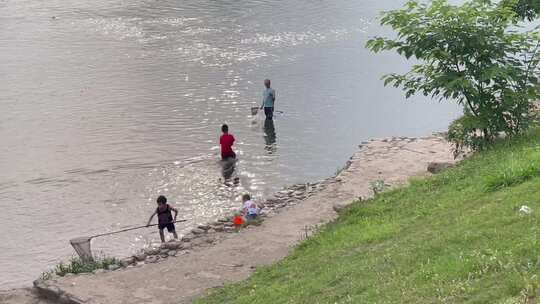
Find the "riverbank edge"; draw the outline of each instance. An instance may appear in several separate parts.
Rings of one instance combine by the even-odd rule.
[[[266,199],[263,204],[263,218],[276,216],[284,209],[290,206],[300,204],[308,198],[322,192],[330,185],[343,182],[342,172],[346,172],[354,162],[358,160],[357,154],[368,154],[369,147],[384,143],[413,142],[420,139],[428,141],[432,140],[439,141],[444,140],[442,133],[434,133],[430,136],[420,137],[390,137],[365,141],[360,144],[355,152],[345,163],[342,169],[332,176],[314,183],[296,184],[285,188],[277,192],[271,197]],[[241,233],[242,229],[237,230],[232,224],[230,216],[221,218],[214,222],[199,225],[179,241],[166,243],[159,248],[149,248],[144,251],[145,258],[133,256],[121,259],[128,263],[119,268],[142,267],[146,264],[153,264],[165,259],[191,253],[189,252],[194,249],[204,249],[202,245],[207,245],[205,241],[201,243],[197,241],[211,235],[225,235],[229,233]],[[34,281],[33,293],[41,298],[51,300],[56,303],[69,304],[87,303],[88,302],[62,289],[56,284],[54,279],[50,280],[39,279]],[[444,161],[430,163],[424,170],[435,173],[454,164],[444,159]],[[333,209],[337,212],[354,201],[350,200],[333,205]],[[412,152],[405,147],[397,148],[397,153]],[[104,272],[114,271],[117,269],[95,271],[96,276]],[[377,191],[375,183],[378,181],[372,180],[373,191]],[[209,245],[214,245],[221,240],[219,238]],[[428,153],[431,151],[412,151],[419,153]],[[367,197],[359,197],[359,199],[365,199],[373,195],[372,193]],[[373,157],[385,158],[384,154]],[[18,292],[18,289],[12,291]]]
[[[129,267],[141,262],[145,264],[153,264],[170,257],[176,257],[178,251],[184,254],[188,254],[196,247],[202,247],[196,241],[210,234],[231,233],[241,233],[243,229],[250,224],[239,228],[233,227],[232,220],[233,215],[220,218],[216,221],[198,225],[185,235],[181,237],[179,241],[170,241],[161,245],[160,247],[152,247],[142,250],[143,252],[129,257],[121,258],[121,261],[127,263],[124,267]],[[309,182],[305,184],[295,184],[288,186],[277,192],[271,197],[264,201],[262,211],[261,220],[265,220],[265,218],[274,216],[282,211],[280,210],[300,203],[304,200],[323,190],[329,185],[334,183],[341,182],[338,176],[340,172],[349,168],[352,163],[352,157],[350,157],[342,168],[332,176],[317,182]],[[38,279],[33,282],[33,291],[41,298],[61,304],[83,304],[87,302],[65,291],[53,284],[49,284],[49,280]],[[110,271],[114,271],[121,268],[110,270],[98,269],[91,274],[96,275]],[[173,256],[169,251],[177,251]],[[89,275],[87,274],[74,274],[77,275]]]

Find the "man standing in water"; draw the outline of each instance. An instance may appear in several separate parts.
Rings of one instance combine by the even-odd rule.
[[[271,82],[268,78],[264,80],[265,90],[263,91],[263,95],[261,109],[265,108],[264,109],[264,112],[267,120],[273,120],[274,105],[276,97],[275,96],[275,90],[271,88]]]

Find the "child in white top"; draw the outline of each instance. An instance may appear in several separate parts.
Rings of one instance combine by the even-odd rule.
[[[244,216],[247,220],[252,220],[257,219],[260,210],[256,203],[252,201],[250,195],[248,194],[244,194],[242,198],[243,202],[243,212],[242,212]]]

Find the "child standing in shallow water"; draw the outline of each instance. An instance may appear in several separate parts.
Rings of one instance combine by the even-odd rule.
[[[226,160],[230,158],[235,159],[236,155],[232,148],[233,144],[234,144],[235,140],[234,136],[231,134],[229,134],[229,128],[227,124],[223,124],[221,129],[223,134],[221,135],[220,140],[221,152],[222,160]]]
[[[162,195],[157,198],[157,202],[158,206],[155,211],[151,216],[147,224],[149,226],[153,218],[157,213],[158,217],[158,225],[161,242],[165,242],[164,229],[167,228],[168,232],[173,234],[174,238],[178,240],[178,236],[176,232],[174,223],[177,217],[178,211],[176,208],[172,207],[168,204],[167,205],[167,200],[165,196]],[[174,212],[174,217],[173,219],[172,212]]]

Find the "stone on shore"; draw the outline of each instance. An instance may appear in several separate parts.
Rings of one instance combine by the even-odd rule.
[[[209,225],[205,224],[199,224],[197,228],[205,231],[209,230],[211,227]]]
[[[159,260],[159,256],[151,256],[147,257],[147,258],[145,262],[148,263],[155,263]]]
[[[137,261],[145,261],[145,260],[147,257],[148,256],[144,253],[140,253],[133,256],[133,258]]]
[[[195,235],[197,235],[204,234],[206,231],[202,229],[198,228],[193,228],[191,232]]]
[[[191,242],[193,239],[193,235],[185,235],[187,236],[183,236],[181,240],[183,242]]]
[[[121,266],[117,264],[112,264],[107,266],[107,270],[113,271],[117,270],[121,268]]]
[[[161,244],[160,249],[176,250],[177,249],[182,247],[182,241],[177,240],[174,240]]]
[[[225,223],[230,221],[232,219],[228,217],[223,217],[218,220],[218,221],[222,223]]]
[[[222,232],[224,230],[224,226],[222,225],[216,225],[212,226],[215,231],[218,232]]]
[[[120,259],[120,261],[119,262],[122,267],[126,267],[135,263],[136,263],[136,259],[133,257],[125,257],[127,258]]]
[[[144,249],[146,250],[144,251],[146,255],[151,256],[149,255],[154,255],[159,254],[160,250],[159,248],[146,248],[148,249]]]
[[[237,230],[233,227],[226,226],[225,228],[224,226],[224,232],[231,233],[231,232],[235,232]]]
[[[334,203],[333,206],[333,210],[338,213],[340,213],[342,211],[352,203],[351,201],[344,201],[342,202]]]
[[[454,166],[454,164],[446,162],[431,162],[428,164],[427,171],[433,174],[436,174],[449,168]]]

